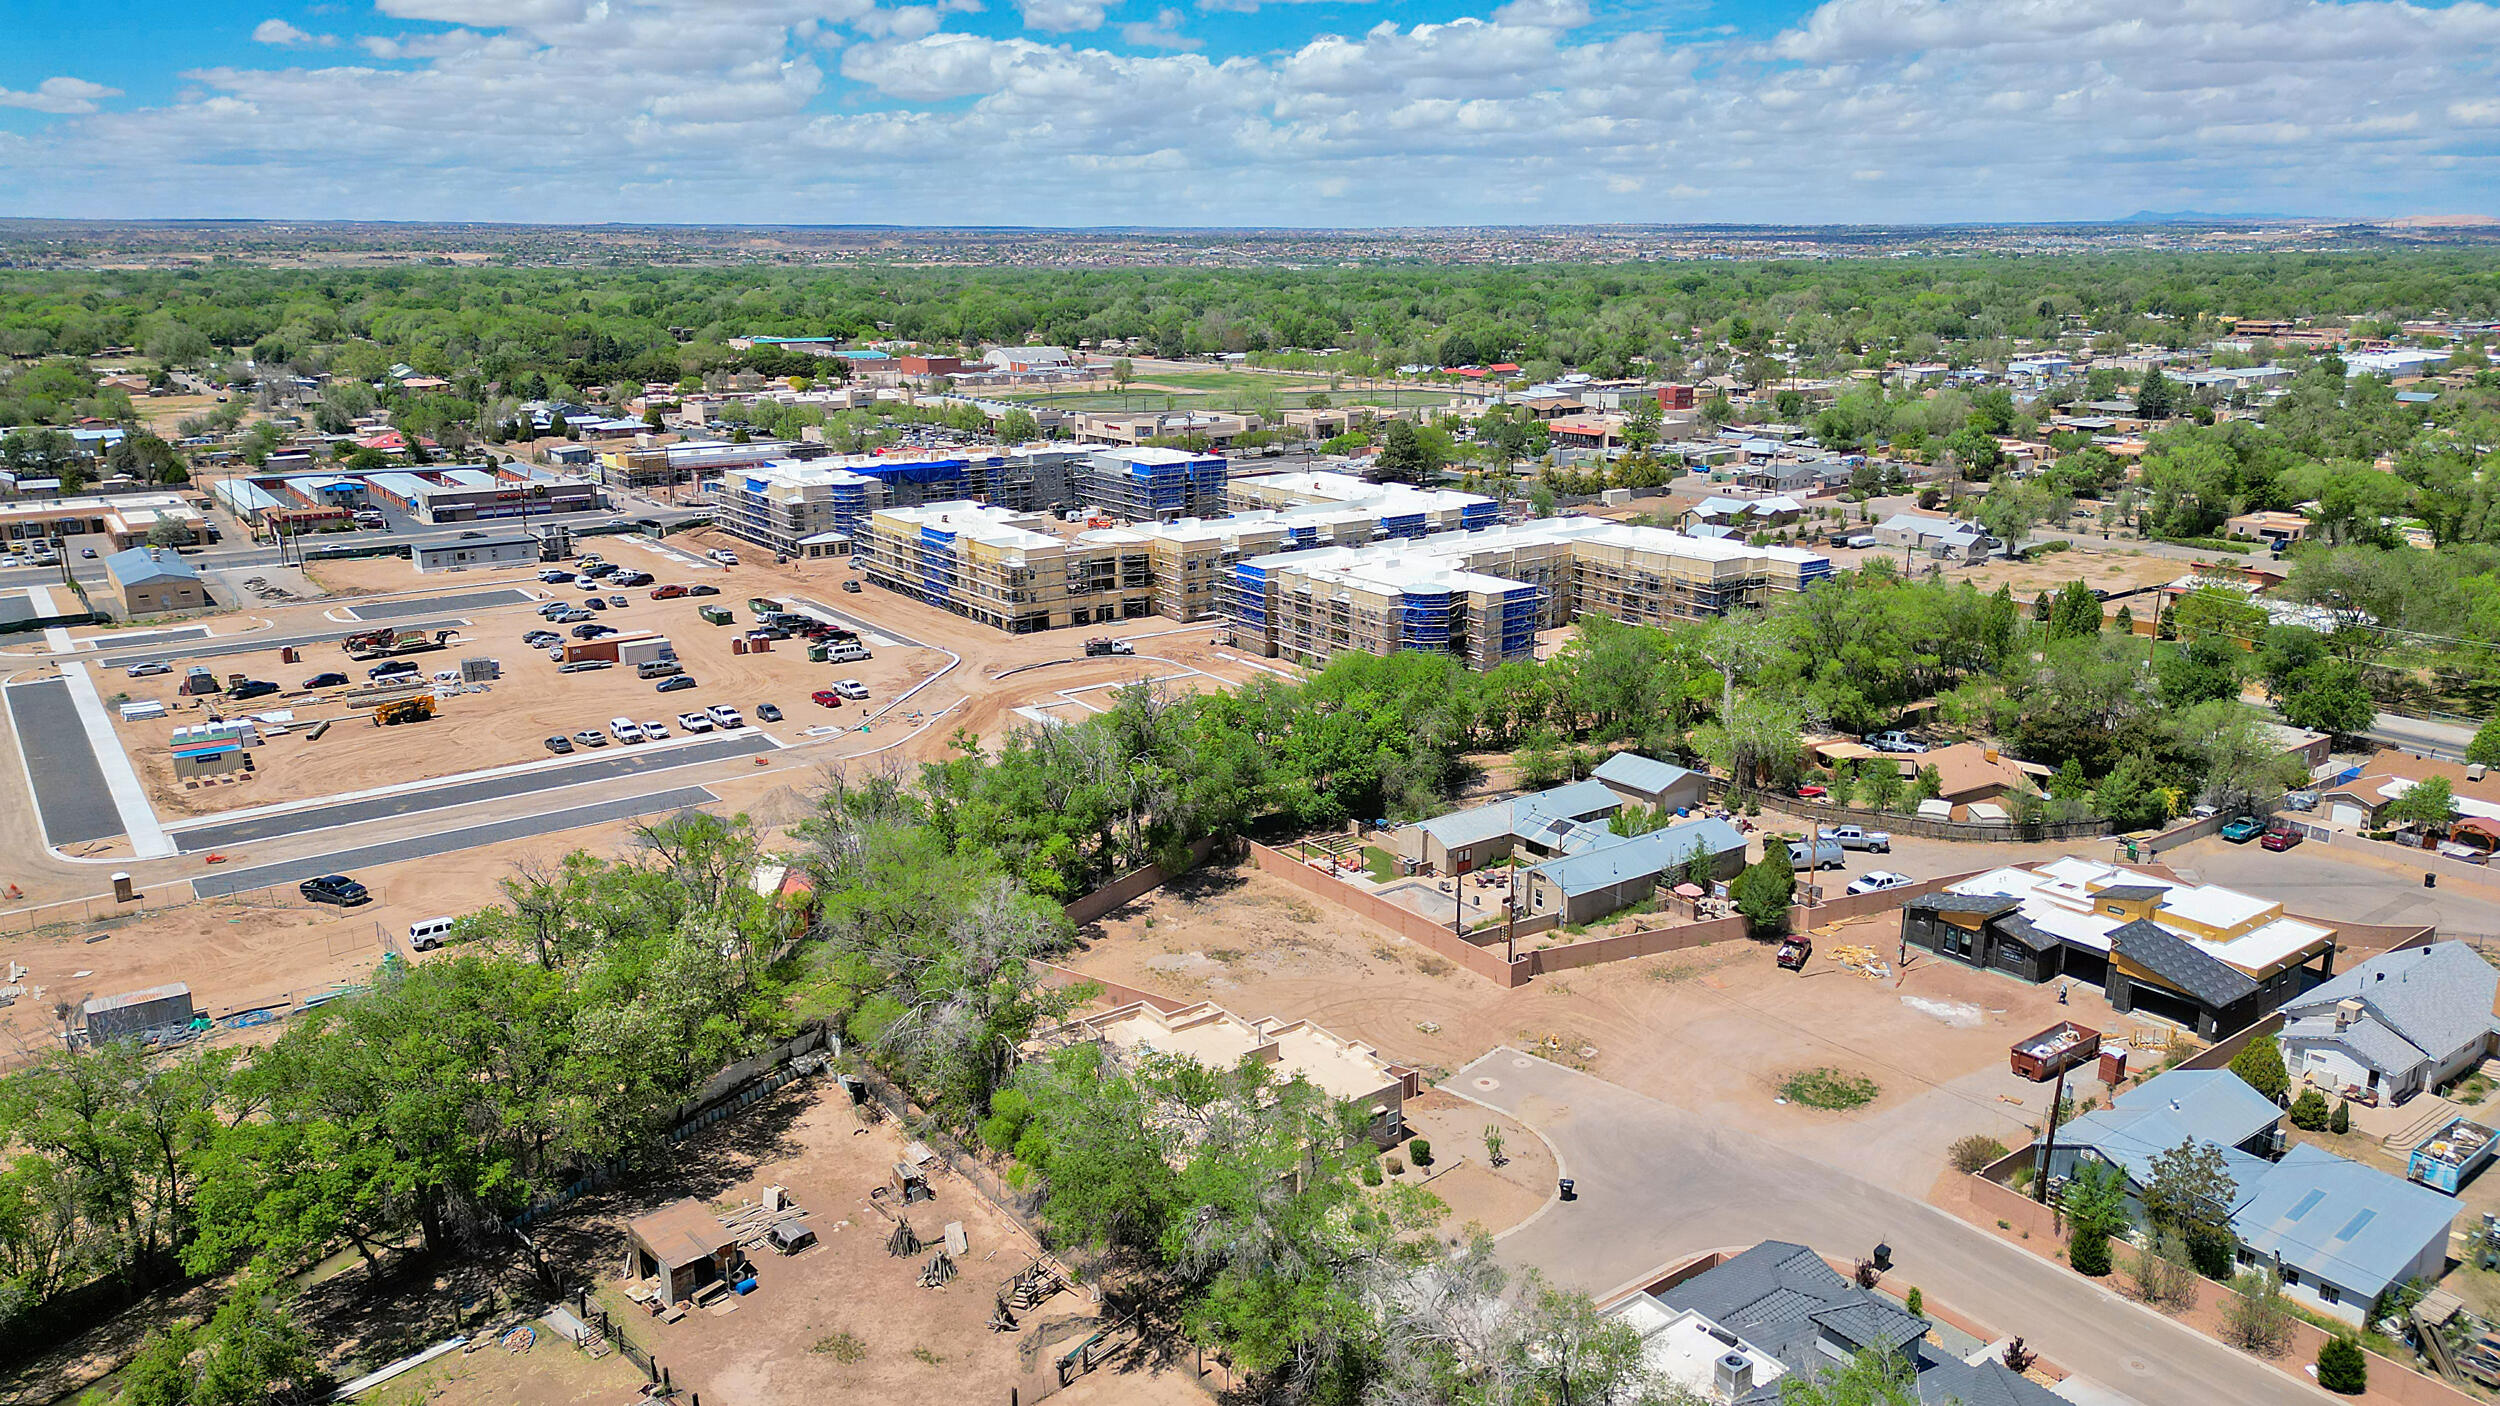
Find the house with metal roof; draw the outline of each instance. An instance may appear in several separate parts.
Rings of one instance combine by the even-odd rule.
[[[1632,837],[1617,836],[1600,824],[1576,827],[1565,843],[1568,852],[1528,868],[1522,876],[1519,899],[1523,916],[1556,914],[1564,924],[1589,921],[1648,899],[1660,882],[1683,882],[1683,871],[1699,850],[1712,881],[1731,879],[1746,866],[1747,840],[1731,824],[1713,817],[1693,820]]]
[[[1665,810],[1697,809],[1707,800],[1707,774],[1632,752],[1619,752],[1609,757],[1591,772],[1591,778],[1604,784],[1627,803]]]
[[[2232,1217],[2242,1265],[2273,1268],[2281,1275],[2287,1295],[2314,1309],[2360,1324],[2381,1293],[2416,1278],[2433,1285],[2445,1273],[2447,1250],[2458,1203],[2440,1193],[2307,1144],[2294,1145],[2258,1179],[2249,1198]]]
[[[1522,846],[1541,856],[1564,852],[1566,841],[1576,834],[1607,833],[1605,821],[1624,804],[1620,797],[1602,781],[1593,778],[1453,813],[1399,828],[1391,837],[1391,849],[1400,856],[1444,874],[1461,874],[1499,862]]]
[[[2492,1014],[2500,989],[2500,973],[2465,943],[2451,941],[2424,944],[2380,954],[2306,992],[2283,1007],[2286,1023],[2278,1037],[2288,1069],[2295,1077],[2333,1092],[2349,1087],[2372,1090],[2389,1099],[2444,1085],[2492,1053],[2500,1040],[2500,1023]]]
[[[1806,1381],[1865,1352],[1895,1359],[1910,1371],[1918,1401],[1936,1406],[2056,1406],[2061,1398],[1990,1357],[1967,1363],[1928,1341],[1929,1323],[1882,1296],[1856,1286],[1805,1245],[1767,1240],[1704,1272],[1662,1290],[1634,1295],[1608,1312],[1640,1335],[1644,1365],[1699,1399],[1734,1406],[1777,1406],[1789,1380]]]
[[[195,567],[172,551],[150,547],[135,547],[110,554],[103,560],[108,576],[121,597],[127,617],[205,608],[213,603]]]
[[[2280,1272],[2287,1293],[2310,1307],[2359,1324],[2380,1294],[2415,1277],[2434,1283],[2444,1271],[2455,1202],[2437,1192],[2308,1144],[2283,1145],[2279,1107],[2226,1070],[2172,1070],[2117,1096],[2112,1106],[2074,1119],[2057,1130],[2053,1150],[2044,1139],[2034,1142],[2035,1166],[2045,1153],[2047,1176],[2071,1179],[2079,1162],[2093,1161],[2119,1170],[2137,1215],[2154,1159],[2189,1142],[2216,1148],[2234,1187],[2227,1209],[2240,1264]]]

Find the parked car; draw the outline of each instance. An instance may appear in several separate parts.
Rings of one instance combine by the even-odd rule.
[[[1920,754],[1929,751],[1928,745],[1898,730],[1868,734],[1864,739],[1864,744],[1880,752],[1899,754]]]
[[[629,598],[622,595],[612,595],[607,598],[607,605],[613,608],[620,609],[627,608],[630,604]],[[597,603],[594,597],[593,604]]]
[[[561,584],[569,580],[573,574],[562,569],[550,567],[542,569],[537,573],[538,579],[545,584]]]
[[[867,687],[855,679],[844,679],[835,681],[831,686],[832,690],[843,698],[856,701],[866,699],[870,696]]]
[[[411,677],[419,674],[421,670],[417,664],[406,660],[392,660],[376,666],[368,671],[368,678],[374,681]]]
[[[438,949],[450,938],[456,921],[450,916],[438,916],[420,920],[409,927],[410,948],[415,951],[426,951]]]
[[[573,734],[572,740],[577,744],[584,747],[604,747],[608,740],[604,733],[591,729],[584,729]]]
[[[739,558],[735,552],[727,549],[713,549],[707,553],[708,558],[713,562],[724,565],[739,565]]]
[[[2269,828],[2260,841],[2263,849],[2276,852],[2286,851],[2300,844],[2306,837],[2303,831],[2286,828]]]
[[[608,726],[609,733],[619,742],[629,744],[638,744],[646,739],[638,722],[626,717],[613,718]]]
[[[555,623],[571,624],[591,619],[590,612],[567,604],[565,609],[554,614],[551,618]]]
[[[172,665],[164,661],[148,661],[129,666],[126,670],[126,676],[134,678],[168,674],[172,671]]]
[[[1835,841],[1846,849],[1885,853],[1889,851],[1891,837],[1888,832],[1866,830],[1856,824],[1821,828],[1818,833],[1820,838]]]
[[[592,639],[607,631],[607,627],[592,622],[574,626],[570,632],[573,638],[584,640]]]
[[[663,740],[670,736],[667,726],[664,722],[656,720],[647,720],[640,724],[647,740]]]
[[[1916,882],[1909,876],[1894,871],[1871,871],[1850,883],[1845,890],[1846,894],[1855,895],[1873,893],[1909,885]]]
[[[783,719],[783,713],[776,705],[769,703],[757,705],[755,710],[758,720],[764,722],[777,722]]]
[[[305,690],[347,686],[350,682],[349,677],[343,673],[334,671],[317,674],[304,680],[302,686]]]
[[[2264,834],[2267,828],[2265,822],[2253,816],[2244,816],[2225,823],[2219,832],[2222,838],[2232,843],[2245,843]]]
[[[679,728],[688,733],[706,733],[713,730],[713,724],[708,716],[698,710],[679,714],[676,721]]]
[[[811,693],[811,701],[821,706],[829,708],[838,708],[842,700],[832,689],[818,689]]]
[[[561,735],[546,737],[544,745],[551,753],[560,754],[569,754],[575,750],[573,742],[569,739]]]
[[[1810,841],[1800,838],[1785,841],[1794,869],[1804,870],[1844,868],[1846,863],[1845,852],[1836,842],[1821,839]]]
[[[541,649],[560,643],[562,637],[554,632],[545,630],[534,630],[525,635],[522,641],[527,647]]]
[[[602,561],[589,566],[583,569],[582,574],[594,578],[604,578],[616,574],[621,568],[614,564]]]
[[[597,579],[587,575],[576,575],[571,583],[575,588],[587,591],[600,589],[601,584]]]
[[[679,598],[688,594],[687,588],[681,585],[669,584],[654,588],[649,594],[651,600],[665,600]]]
[[[701,584],[687,586],[684,591],[685,595],[691,597],[701,597],[716,596],[721,593],[717,587]]]
[[[697,682],[691,676],[681,674],[660,680],[655,686],[655,691],[664,693],[694,688]]]
[[[81,548],[81,557],[84,559],[93,559],[97,557],[98,553],[94,548]]]
[[[276,682],[249,679],[229,689],[228,696],[239,701],[273,694],[280,692],[280,687]]]
[[[345,875],[328,875],[308,879],[299,883],[299,892],[307,901],[345,906],[354,906],[369,901],[371,895],[362,884]]]

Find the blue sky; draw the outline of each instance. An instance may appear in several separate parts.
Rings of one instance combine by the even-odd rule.
[[[1812,3],[1377,0],[361,0],[276,4],[0,0],[0,213],[57,216],[1341,226],[1622,221],[1870,222],[2099,219],[2147,208],[2366,215],[2500,212],[2500,5],[2462,0],[1828,0]]]

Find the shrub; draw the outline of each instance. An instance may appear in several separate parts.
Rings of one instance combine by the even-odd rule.
[[[1376,1160],[1366,1159],[1360,1165],[1360,1178],[1365,1185],[1375,1187],[1382,1185],[1384,1178],[1380,1165]]]
[[[1431,1165],[1433,1159],[1430,1144],[1426,1139],[1418,1137],[1410,1140],[1407,1146],[1409,1156],[1415,1167],[1422,1168]]]
[[[1389,1176],[1402,1175],[1405,1169],[1405,1164],[1399,1157],[1392,1155],[1386,1159],[1386,1171]]]
[[[1872,1101],[1879,1092],[1879,1086],[1872,1078],[1827,1067],[1820,1067],[1792,1073],[1781,1085],[1780,1093],[1793,1102],[1820,1109],[1840,1111],[1858,1108]]]
[[[1914,1286],[1909,1289],[1905,1299],[1905,1310],[1913,1316],[1924,1317],[1923,1291],[1918,1287]]]
[[[2351,1125],[2351,1118],[2349,1102],[2345,1100],[2338,1100],[2329,1124],[2329,1131],[2339,1135],[2349,1133]]]
[[[867,1351],[866,1344],[854,1334],[845,1329],[821,1336],[811,1347],[811,1352],[832,1357],[841,1363],[856,1363],[864,1358]]]
[[[2275,1356],[2286,1350],[2292,1330],[2292,1316],[2282,1294],[2280,1278],[2269,1271],[2244,1271],[2231,1281],[2222,1309],[2222,1334],[2225,1341],[2238,1348],[2258,1355]]]
[[[2317,1382],[2323,1389],[2340,1395],[2357,1396],[2367,1391],[2367,1361],[2359,1344],[2349,1337],[2339,1336],[2330,1339],[2319,1348],[2316,1358]]]
[[[2251,1040],[2229,1063],[2228,1068],[2259,1093],[2278,1104],[2289,1087],[2289,1077],[2278,1045],[2272,1038],[2257,1038]]]
[[[2330,1117],[2330,1110],[2322,1094],[2313,1088],[2304,1090],[2292,1103],[2289,1113],[2289,1119],[2295,1127],[2310,1131],[2325,1129]]]
[[[1958,1172],[1974,1173],[2005,1155],[2008,1149],[1998,1140],[1983,1134],[1972,1134],[1959,1139],[1952,1144],[1950,1154],[1952,1164]]]
[[[2106,1276],[2113,1266],[2108,1235],[2095,1226],[2077,1229],[2070,1244],[2068,1256],[2070,1266],[2078,1273],[2095,1278]]]

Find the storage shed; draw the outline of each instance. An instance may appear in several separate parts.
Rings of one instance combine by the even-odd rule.
[[[626,1277],[655,1279],[656,1301],[665,1308],[688,1298],[710,1282],[728,1279],[739,1258],[736,1233],[698,1202],[687,1198],[629,1222]]]

